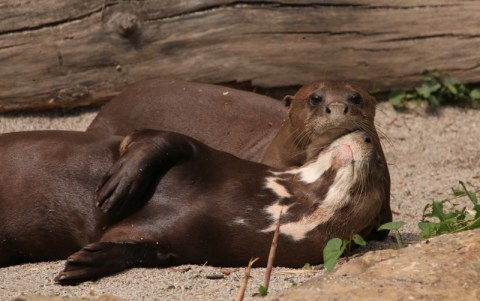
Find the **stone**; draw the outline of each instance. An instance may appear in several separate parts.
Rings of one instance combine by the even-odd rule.
[[[269,296],[267,300],[356,300],[360,301],[369,300],[480,300],[480,287],[477,282],[480,277],[480,229],[452,234],[443,235],[410,245],[402,249],[396,250],[392,249],[368,252],[336,268],[333,272],[311,280],[300,286],[275,295]]]

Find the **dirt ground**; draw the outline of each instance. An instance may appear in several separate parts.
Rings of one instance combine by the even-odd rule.
[[[480,188],[480,110],[468,110],[446,107],[431,115],[419,108],[406,113],[395,112],[388,103],[381,102],[378,107],[377,116],[377,128],[381,133],[392,180],[392,194],[391,203],[395,220],[402,220],[408,223],[401,231],[406,242],[417,241],[419,231],[417,225],[421,218],[423,207],[434,199],[452,198],[451,187],[459,187],[458,181],[463,180],[472,190]],[[73,287],[61,287],[53,283],[53,277],[63,268],[63,261],[47,263],[29,264],[0,269],[0,300],[9,300],[22,294],[34,294],[92,298],[104,293],[109,293],[132,300],[224,300],[233,299],[239,287],[243,269],[222,269],[205,266],[186,266],[164,269],[133,269],[123,273],[94,282],[89,282]],[[59,113],[0,116],[0,133],[14,131],[52,129],[84,130],[97,112],[93,110],[80,110],[72,113],[64,114]],[[278,268],[274,270],[270,293],[298,285],[324,271],[293,270]],[[249,300],[257,290],[263,279],[263,269],[255,269],[246,295]],[[395,247],[392,237],[385,242],[369,243],[368,248],[373,249]]]

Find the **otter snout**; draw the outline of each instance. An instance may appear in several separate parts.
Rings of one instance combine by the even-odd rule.
[[[347,104],[343,103],[335,102],[336,103],[332,103],[325,106],[324,112],[326,115],[330,115],[330,117],[343,117],[343,116],[348,114],[349,112],[349,108]]]

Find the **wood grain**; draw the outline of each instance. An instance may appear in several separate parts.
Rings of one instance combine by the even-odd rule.
[[[67,108],[105,101],[119,93],[125,86],[144,79],[164,77],[215,83],[250,81],[252,85],[267,88],[301,84],[319,78],[359,80],[368,87],[374,84],[384,89],[415,84],[422,70],[439,68],[466,82],[480,82],[480,1],[456,0],[406,0],[399,4],[389,0],[325,1],[273,1],[183,0],[141,1],[55,0],[19,1],[7,0],[0,2],[0,111],[62,107]]]

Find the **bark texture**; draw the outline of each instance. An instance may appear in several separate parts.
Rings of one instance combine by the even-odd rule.
[[[236,82],[250,82],[255,86],[266,88],[296,85],[320,78],[356,80],[365,83],[367,87],[374,84],[383,89],[414,84],[422,70],[439,68],[466,82],[480,82],[480,1],[462,0],[342,0],[336,1],[316,0],[237,1],[221,0],[164,0],[160,1],[66,0],[8,0],[0,2],[0,111],[62,107],[73,107],[105,101],[119,93],[125,86],[144,79],[164,77],[215,83]]]

